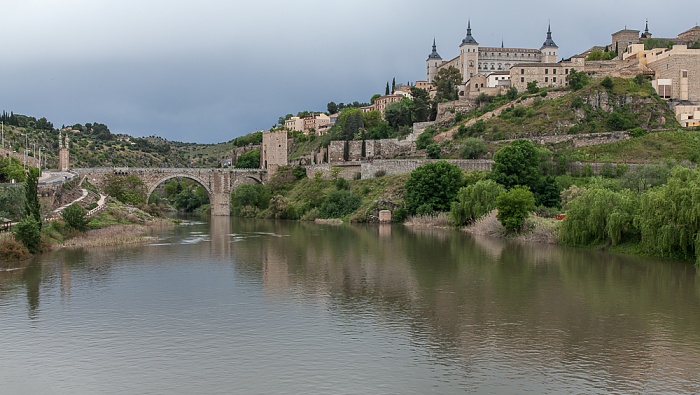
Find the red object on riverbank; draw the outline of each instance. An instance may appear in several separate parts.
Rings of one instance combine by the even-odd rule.
[[[555,216],[556,220],[564,220],[566,218],[566,214],[558,214]]]

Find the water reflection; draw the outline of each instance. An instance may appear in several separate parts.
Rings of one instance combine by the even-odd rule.
[[[375,331],[406,334],[410,340],[409,348],[423,350],[430,365],[457,368],[456,380],[475,392],[700,392],[700,371],[695,362],[700,356],[700,279],[693,265],[535,244],[524,244],[483,237],[472,237],[451,231],[390,226],[335,226],[283,221],[249,221],[214,218],[211,223],[198,223],[162,230],[151,245],[104,249],[58,251],[37,259],[20,271],[0,272],[0,309],[9,309],[9,301],[22,289],[26,292],[27,316],[34,321],[43,315],[39,299],[57,297],[66,305],[80,302],[72,287],[93,287],[116,293],[120,287],[158,299],[167,285],[153,284],[154,291],[131,287],[126,278],[157,278],[169,270],[183,270],[181,294],[194,296],[201,287],[225,287],[219,278],[212,278],[199,262],[232,268],[234,280],[259,285],[267,306],[296,304],[322,306],[318,320],[332,319],[337,333],[323,333],[329,337]],[[223,288],[223,296],[234,290]],[[158,310],[143,314],[158,315]]]

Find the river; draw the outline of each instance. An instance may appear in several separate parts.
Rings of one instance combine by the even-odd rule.
[[[21,269],[0,271],[0,394],[355,394],[700,393],[700,276],[692,264],[469,236],[455,231],[410,229],[402,226],[337,226],[306,223],[213,218],[155,231],[150,245],[83,250],[62,250],[39,256]]]

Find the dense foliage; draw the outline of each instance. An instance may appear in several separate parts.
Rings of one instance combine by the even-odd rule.
[[[19,241],[28,249],[30,253],[34,253],[39,252],[40,247],[41,235],[40,225],[38,221],[36,221],[34,217],[30,215],[26,215],[20,222],[15,225],[13,231],[15,238]]]
[[[83,232],[87,230],[90,221],[88,217],[86,216],[87,212],[79,203],[74,203],[62,210],[61,215],[68,229],[74,229],[78,231]]]
[[[405,185],[405,193],[404,198],[407,210],[409,214],[429,214],[435,212],[445,212],[450,210],[450,206],[463,182],[463,177],[461,169],[457,166],[444,161],[437,161],[420,166],[411,173]]]
[[[104,184],[104,191],[109,195],[124,203],[137,205],[145,203],[147,198],[147,193],[145,185],[141,179],[136,175],[115,175],[117,174],[105,177]]]
[[[256,149],[249,151],[242,154],[237,158],[235,165],[236,168],[249,168],[247,169],[256,168],[260,168],[260,149]]]
[[[680,259],[694,259],[700,265],[700,170],[681,167],[675,167],[666,183],[646,190],[615,190],[600,186],[593,186],[585,189],[567,204],[567,216],[562,225],[562,241],[574,245],[588,245],[609,244],[614,246],[624,243],[631,243],[639,246],[641,250],[652,255]]]
[[[496,200],[496,207],[498,210],[497,218],[507,231],[512,232],[516,232],[522,229],[526,219],[535,208],[535,199],[532,193],[525,187],[517,186],[499,195]]]

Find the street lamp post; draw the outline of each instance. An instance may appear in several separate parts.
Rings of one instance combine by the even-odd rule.
[[[24,169],[26,172],[27,166],[27,149],[28,135],[26,134],[24,134],[25,138],[25,142],[24,157]]]

